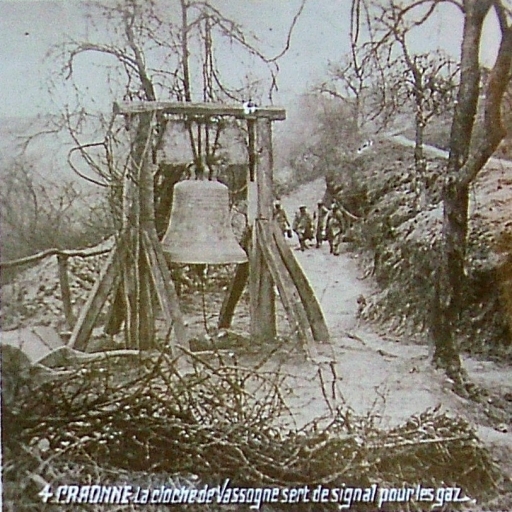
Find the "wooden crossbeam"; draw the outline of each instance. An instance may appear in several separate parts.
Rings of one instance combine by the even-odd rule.
[[[257,119],[264,118],[273,121],[282,120],[286,120],[286,113],[285,109],[271,106],[263,107],[257,107],[254,112],[248,113],[242,104],[230,105],[214,103],[168,102],[162,101],[142,101],[138,102],[125,102],[115,103],[113,108],[114,114],[129,115],[148,113],[155,113],[181,115],[200,118],[217,117],[233,117],[239,119]]]

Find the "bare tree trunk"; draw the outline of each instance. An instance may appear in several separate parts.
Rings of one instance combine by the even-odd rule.
[[[181,36],[181,43],[183,76],[183,82],[185,98],[185,101],[190,102],[191,100],[190,74],[189,65],[188,33],[188,5],[186,0],[180,0],[182,17]]]
[[[61,290],[61,294],[63,305],[63,309],[68,329],[72,330],[75,323],[75,318],[73,314],[71,299],[71,295],[68,274],[68,256],[58,254],[57,256],[59,273],[59,279]]]
[[[480,40],[484,18],[490,7],[490,1],[468,3],[465,17],[462,48],[460,85],[450,138],[450,151],[446,176],[443,188],[443,245],[437,286],[436,301],[437,319],[433,319],[434,325],[432,331],[435,343],[434,362],[436,366],[446,369],[449,375],[459,381],[461,377],[461,364],[459,350],[454,332],[460,306],[460,300],[464,282],[464,270],[468,217],[468,185],[460,182],[458,175],[468,155],[477,108],[480,82],[479,57]]]
[[[435,344],[434,361],[435,365],[446,370],[447,374],[458,381],[461,376],[461,365],[459,350],[454,331],[456,326],[461,304],[461,294],[464,284],[464,265],[467,229],[468,187],[462,187],[455,182],[450,186],[445,186],[443,193],[444,208],[443,225],[443,243],[434,307],[434,314],[432,320],[432,333]]]
[[[423,209],[426,205],[426,161],[424,155],[424,135],[425,123],[422,111],[422,107],[420,103],[421,99],[417,103],[417,109],[415,117],[415,144],[414,151],[415,171],[416,175],[414,180],[415,188],[415,192],[418,202],[418,210]]]
[[[463,291],[465,279],[464,266],[468,226],[468,198],[470,185],[495,150],[504,135],[501,119],[501,105],[505,89],[511,77],[512,31],[506,16],[506,10],[501,3],[488,0],[466,0],[464,4],[465,16],[462,49],[460,86],[450,139],[450,154],[443,189],[443,245],[438,277],[436,300],[433,308],[432,335],[435,343],[434,364],[446,369],[448,374],[458,383],[462,382],[462,369],[458,346],[455,336],[456,323],[463,304]],[[496,62],[490,74],[486,88],[483,122],[475,127],[480,81],[479,51],[483,22],[493,4],[499,19],[502,37]]]

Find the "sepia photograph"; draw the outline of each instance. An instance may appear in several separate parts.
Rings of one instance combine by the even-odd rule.
[[[1,377],[0,510],[7,512],[75,511],[303,512],[357,511],[376,512],[504,512],[512,510],[512,0],[0,0],[0,329]]]

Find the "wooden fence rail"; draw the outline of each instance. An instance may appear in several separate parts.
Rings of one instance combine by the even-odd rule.
[[[51,256],[72,257],[80,257],[85,258],[108,253],[112,248],[105,249],[89,250],[85,249],[81,250],[64,250],[53,248],[51,248],[33,255],[18,259],[0,262],[0,270],[3,269],[10,268],[36,262]]]
[[[52,248],[33,255],[9,261],[0,262],[0,269],[12,268],[40,261],[46,258],[56,256],[58,264],[58,275],[61,291],[61,297],[63,304],[63,311],[69,331],[73,329],[76,320],[72,309],[71,294],[69,282],[67,262],[69,257],[77,257],[86,258],[105,254],[111,251],[111,248],[90,250],[86,249],[78,250],[64,250]]]

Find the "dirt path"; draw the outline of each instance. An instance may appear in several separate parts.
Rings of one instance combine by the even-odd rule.
[[[295,252],[321,303],[331,335],[331,342],[310,347],[310,360],[287,360],[282,368],[292,376],[294,391],[291,402],[298,424],[303,424],[338,407],[349,407],[356,413],[363,414],[371,412],[380,416],[382,428],[395,425],[428,408],[440,405],[442,411],[464,416],[477,426],[479,436],[484,442],[499,446],[504,458],[512,455],[512,432],[502,432],[477,422],[469,401],[461,398],[450,390],[450,383],[442,372],[435,371],[430,363],[430,350],[428,346],[380,335],[370,326],[360,322],[357,316],[357,298],[362,294],[367,296],[372,292],[371,283],[362,279],[355,255],[343,250],[338,257],[330,255],[327,244],[321,248]],[[467,359],[465,365],[471,378],[490,389],[512,389],[509,368],[498,368],[495,364]],[[300,204],[306,204],[311,213],[324,192],[325,184],[322,179],[304,186],[282,201],[290,220]],[[294,246],[298,245],[295,237],[290,243]]]

